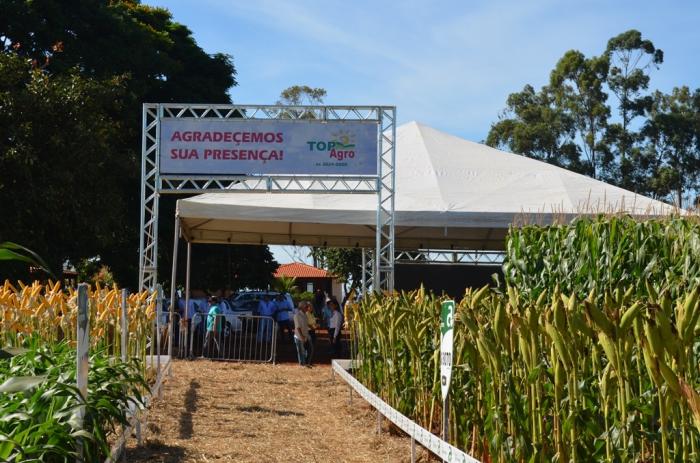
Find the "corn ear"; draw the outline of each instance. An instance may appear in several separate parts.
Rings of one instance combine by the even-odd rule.
[[[545,328],[546,332],[552,340],[556,351],[559,357],[564,364],[567,370],[570,370],[573,366],[573,361],[572,357],[562,336],[559,332],[554,326],[549,323],[546,323]]]
[[[629,308],[625,312],[622,316],[619,327],[622,333],[626,332],[632,325],[634,321],[641,313],[643,307],[641,302],[637,301]]]

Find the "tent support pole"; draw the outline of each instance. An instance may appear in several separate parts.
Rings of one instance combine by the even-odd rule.
[[[189,319],[193,314],[189,314],[190,286],[191,255],[191,242],[188,240],[187,245],[186,272],[185,293],[185,308],[184,308],[181,329],[186,329],[185,350],[185,357],[189,358],[190,352],[188,352],[189,347],[190,329],[190,324]]]
[[[170,299],[168,331],[168,356],[172,358],[174,319],[176,284],[177,271],[178,251],[179,246],[180,224],[178,215],[176,213],[175,218],[175,225],[173,251],[173,258],[171,278]]]

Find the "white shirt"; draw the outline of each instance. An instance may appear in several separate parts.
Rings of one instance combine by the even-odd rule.
[[[309,336],[309,328],[307,319],[306,314],[302,311],[297,311],[293,319],[295,326],[295,331],[294,337],[301,341],[305,341]]]
[[[334,339],[337,338],[341,331],[342,327],[342,317],[339,311],[335,310],[331,316],[329,323],[329,329],[334,329]]]

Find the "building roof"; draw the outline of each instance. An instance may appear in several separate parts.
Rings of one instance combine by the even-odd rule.
[[[302,263],[291,263],[289,264],[284,264],[280,265],[274,274],[275,277],[279,277],[283,276],[287,277],[306,278],[330,278],[331,276],[326,270]]]

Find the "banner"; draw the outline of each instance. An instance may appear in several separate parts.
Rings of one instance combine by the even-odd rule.
[[[160,124],[160,174],[251,175],[261,174],[318,175],[377,175],[377,151],[378,125],[376,121],[261,120],[182,119],[161,119]]]

